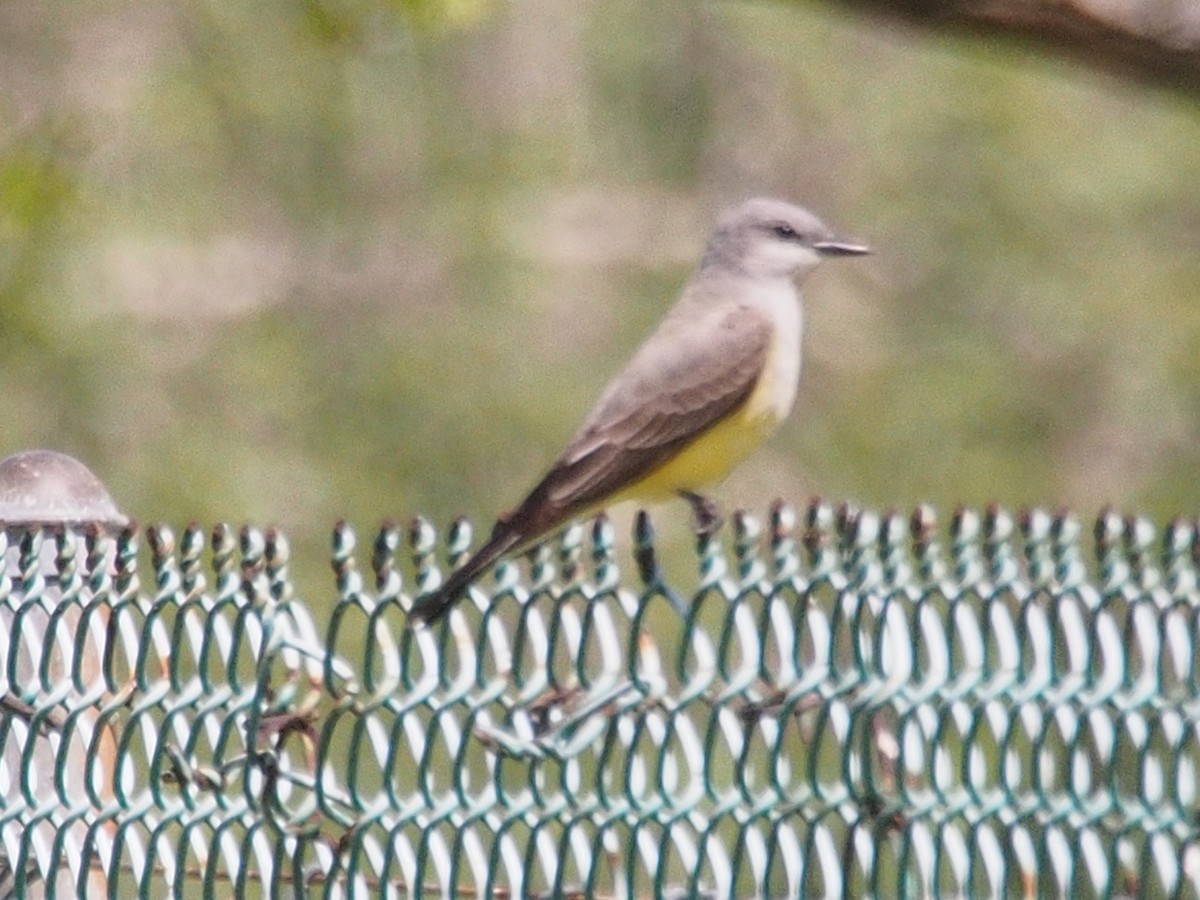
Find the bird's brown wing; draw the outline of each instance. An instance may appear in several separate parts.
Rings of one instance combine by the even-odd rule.
[[[661,348],[648,343],[614,381],[581,430],[519,507],[499,519],[488,541],[435,592],[419,599],[412,612],[413,619],[435,622],[452,606],[475,578],[505,554],[531,542],[574,516],[596,508],[610,497],[650,474],[743,404],[754,389],[767,358],[773,335],[772,321],[754,309],[738,308],[722,316],[716,325],[723,331],[718,340],[704,328],[685,329],[666,340]],[[638,365],[644,355],[654,360],[654,365]]]
[[[579,513],[592,508],[653,472],[724,418],[740,408],[754,390],[768,354],[773,334],[771,321],[756,310],[739,308],[723,316],[718,324],[724,334],[715,342],[712,333],[698,330],[695,344],[674,340],[675,355],[661,372],[649,367],[640,375],[632,363],[618,379],[580,432],[522,504],[508,518],[508,523],[526,533],[522,540],[528,540]],[[713,355],[714,343],[721,347],[721,353]]]

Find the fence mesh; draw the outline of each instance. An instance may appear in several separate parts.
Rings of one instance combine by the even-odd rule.
[[[365,547],[344,523],[332,534],[336,600],[320,629],[291,582],[286,537],[268,530],[9,528],[3,532],[4,579],[0,579],[0,895],[518,897],[1200,897],[1200,602],[1196,521],[1176,521],[1158,533],[1151,522],[1104,512],[1090,534],[1073,515],[962,510],[943,528],[929,509],[887,516],[815,501],[801,513],[780,504],[764,523],[739,515],[719,537],[698,540],[696,576],[686,589],[664,577],[648,518],[637,518],[631,567],[619,567],[612,526],[602,518],[497,569],[437,628],[408,629],[405,609],[469,548],[470,528],[459,522],[441,541],[427,522],[383,527]]]

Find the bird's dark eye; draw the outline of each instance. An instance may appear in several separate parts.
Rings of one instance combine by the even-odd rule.
[[[793,227],[785,223],[780,223],[772,226],[772,231],[775,236],[783,240],[795,241],[799,239],[799,235]]]

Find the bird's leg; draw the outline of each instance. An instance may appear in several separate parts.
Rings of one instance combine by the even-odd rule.
[[[690,503],[695,521],[695,529],[698,536],[711,536],[721,527],[723,520],[716,504],[712,499],[690,491],[681,491],[679,495]]]

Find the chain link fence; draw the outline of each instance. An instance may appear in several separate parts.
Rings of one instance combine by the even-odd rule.
[[[471,529],[459,522],[441,541],[427,522],[383,527],[362,549],[345,523],[333,531],[334,603],[322,627],[295,590],[285,536],[273,531],[41,523],[4,529],[0,586],[0,896],[675,897],[1200,897],[1200,607],[1197,523],[1179,520],[1157,533],[1150,522],[1103,513],[1090,535],[1073,515],[961,511],[943,528],[926,507],[905,518],[815,502],[802,512],[778,505],[763,524],[745,515],[697,546],[697,575],[686,588],[664,577],[648,518],[637,518],[631,567],[619,567],[612,525],[574,526],[521,561],[503,563],[436,629],[409,629],[405,609],[468,550]]]

